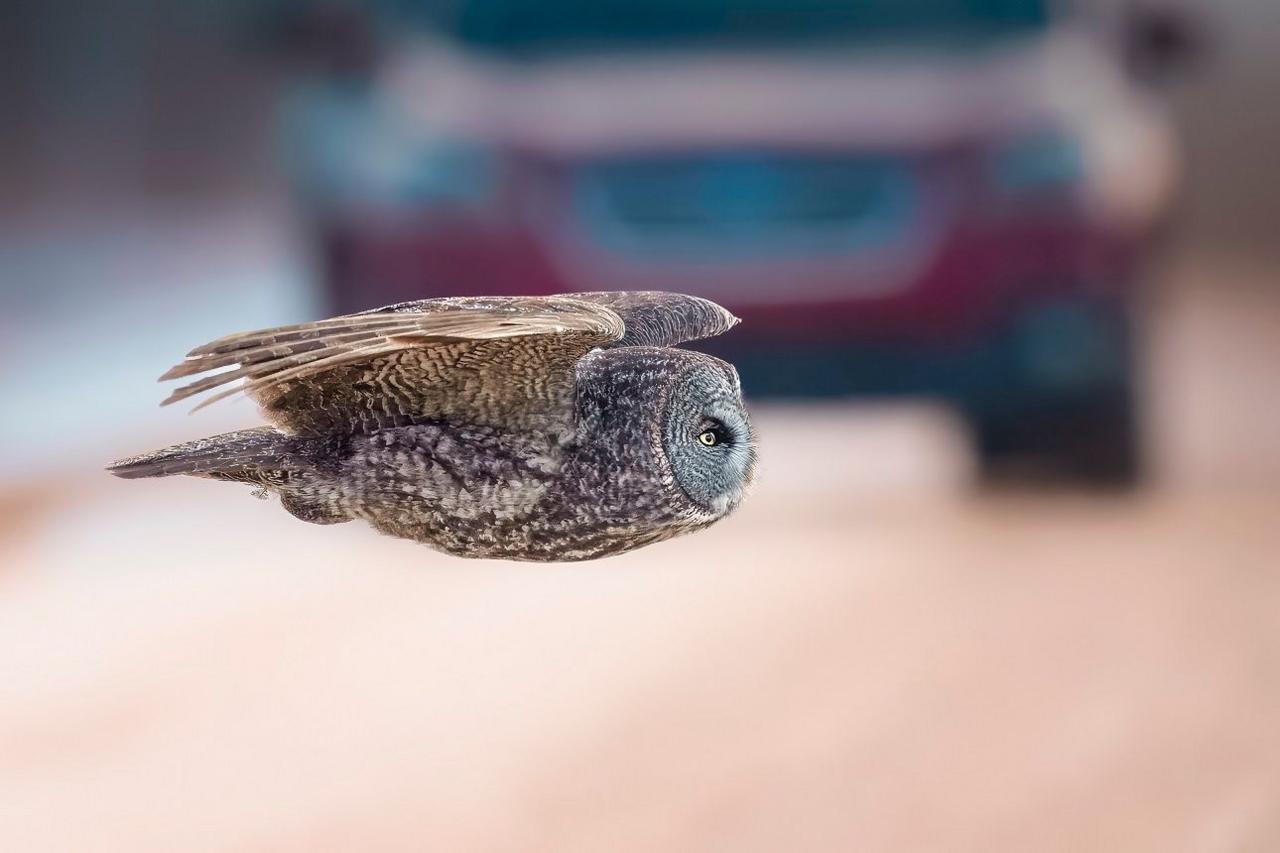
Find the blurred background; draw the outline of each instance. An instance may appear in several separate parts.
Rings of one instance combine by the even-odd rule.
[[[129,849],[820,850],[1272,850],[1280,843],[1280,449],[1280,269],[1276,5],[1270,0],[393,0],[117,0],[111,4],[16,0],[0,11],[0,833],[3,850]],[[112,458],[255,423],[243,400],[199,413],[159,409],[155,377],[194,345],[226,333],[438,295],[540,293],[659,288],[705,295],[731,308],[745,323],[704,347],[737,363],[762,440],[760,485],[738,515],[708,532],[594,565],[467,564],[351,526],[309,527],[231,487],[188,479],[125,484],[100,471]]]

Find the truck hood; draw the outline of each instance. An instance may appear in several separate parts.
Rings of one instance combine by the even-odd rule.
[[[632,55],[516,62],[469,54],[439,43],[421,42],[401,47],[387,64],[380,89],[392,110],[429,135],[463,136],[505,145],[566,154],[693,145],[764,144],[811,146],[921,148],[1054,125],[1076,126],[1117,111],[1133,111],[1134,97],[1111,57],[1084,33],[1060,26],[1050,33],[963,50],[719,53]]]

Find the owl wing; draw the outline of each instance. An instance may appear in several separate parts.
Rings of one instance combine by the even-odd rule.
[[[171,379],[204,375],[176,390],[163,404],[174,403],[205,391],[222,388],[197,408],[242,391],[258,402],[267,418],[290,432],[318,434],[400,425],[431,418],[512,428],[558,428],[571,422],[576,362],[593,348],[620,344],[630,338],[624,315],[634,315],[641,341],[670,340],[680,323],[671,316],[693,313],[683,302],[696,298],[662,294],[633,294],[637,301],[631,306],[618,293],[578,296],[445,298],[403,303],[364,313],[228,336],[197,348],[160,378]],[[673,336],[680,341],[694,338],[687,331]],[[622,313],[608,305],[616,301]]]
[[[675,346],[681,343],[717,336],[730,330],[740,321],[736,316],[712,301],[687,295],[657,291],[621,291],[617,292],[590,292],[565,294],[570,297],[606,307],[618,314],[625,323],[625,335],[608,346]]]

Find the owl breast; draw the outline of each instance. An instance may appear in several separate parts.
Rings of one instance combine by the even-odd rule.
[[[519,433],[437,424],[393,428],[353,439],[335,484],[349,516],[363,519],[382,532],[419,542],[456,556],[540,561],[581,560],[614,554],[673,536],[689,528],[661,492],[653,489],[647,472],[626,469],[598,442],[563,441],[551,433]]]

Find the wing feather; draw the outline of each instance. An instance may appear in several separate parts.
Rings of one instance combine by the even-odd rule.
[[[411,323],[401,323],[373,330],[339,333],[297,340],[291,343],[267,343],[242,349],[212,353],[206,356],[190,358],[172,368],[160,377],[161,381],[186,377],[233,365],[248,367],[286,357],[292,357],[301,362],[310,354],[317,360],[333,350],[383,338],[397,339],[399,335],[413,333],[417,328]],[[190,395],[184,394],[175,401]]]
[[[161,379],[192,379],[168,396],[165,405],[221,388],[198,405],[195,410],[242,392],[259,402],[267,416],[286,429],[317,432],[434,417],[456,417],[474,423],[519,423],[525,415],[545,421],[567,416],[560,410],[573,393],[573,364],[588,351],[622,337],[626,327],[618,315],[604,306],[568,297],[428,300],[381,311],[230,335],[193,349],[186,360],[167,371]]]
[[[740,322],[738,318],[721,306],[709,300],[683,294],[658,291],[619,291],[615,292],[585,292],[565,295],[609,308],[623,318],[626,327],[625,334],[609,346],[650,346],[665,347],[716,336],[727,332]]]

